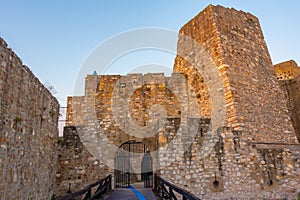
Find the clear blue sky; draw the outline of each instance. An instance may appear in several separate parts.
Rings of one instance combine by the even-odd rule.
[[[48,1],[18,0],[1,0],[0,23],[0,35],[25,63],[42,82],[48,81],[55,87],[60,103],[64,106],[67,95],[72,96],[76,79],[82,64],[95,47],[108,38],[118,33],[137,28],[150,27],[160,27],[178,31],[181,27],[209,4],[219,4],[227,7],[231,7],[249,12],[259,17],[270,52],[274,63],[292,59],[300,64],[299,46],[300,42],[299,35],[300,29],[299,20],[300,0],[279,1],[269,0],[221,0],[217,1],[201,0],[108,0],[71,0],[54,0]],[[116,74],[123,73],[128,66],[119,66],[110,72]],[[170,59],[161,63],[173,65],[173,56]],[[125,65],[130,64],[130,59],[136,59],[132,56],[127,58]]]

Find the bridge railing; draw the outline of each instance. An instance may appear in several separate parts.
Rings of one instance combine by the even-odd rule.
[[[176,200],[178,199],[178,195],[181,196],[183,200],[200,200],[200,199],[187,191],[176,186],[175,185],[168,182],[155,174],[155,183],[154,190],[156,193],[161,199]],[[174,191],[178,194],[177,197],[174,192]]]
[[[57,199],[60,200],[72,200],[77,199],[84,196],[83,200],[90,200],[97,199],[101,199],[104,195],[112,190],[112,177],[110,174],[109,176],[89,185],[83,189],[79,191],[72,193],[60,198]],[[92,189],[96,187],[98,188],[96,190],[93,195],[92,193]]]

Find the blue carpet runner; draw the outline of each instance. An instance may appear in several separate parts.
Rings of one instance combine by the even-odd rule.
[[[137,190],[132,186],[130,185],[129,187],[132,191],[138,198],[140,200],[146,200],[146,198]]]

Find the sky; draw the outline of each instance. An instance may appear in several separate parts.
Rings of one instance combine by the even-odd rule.
[[[66,106],[66,96],[74,96],[74,87],[83,64],[96,47],[111,38],[127,31],[149,27],[154,27],[178,32],[181,27],[210,4],[230,7],[252,13],[259,18],[270,53],[274,64],[288,60],[293,59],[300,65],[300,54],[298,49],[300,42],[299,32],[300,32],[299,20],[300,0],[294,0],[283,1],[265,0],[170,0],[85,0],[53,0],[49,1],[19,0],[0,0],[0,37],[4,38],[8,44],[39,79],[42,83],[46,82],[55,88],[55,95],[62,106]],[[160,69],[160,66],[172,69],[175,55],[169,52],[160,52],[149,49],[142,52],[135,52],[124,56],[116,61],[106,73],[115,74],[125,74],[132,71],[131,66],[142,66],[147,70],[147,66],[152,64],[156,65],[153,69]],[[92,70],[86,73],[93,74]],[[165,68],[165,73],[169,71]]]

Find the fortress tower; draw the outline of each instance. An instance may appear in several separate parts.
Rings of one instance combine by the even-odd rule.
[[[83,143],[94,159],[89,160],[87,168],[80,158],[67,164],[69,168],[81,168],[90,169],[85,178],[67,176],[63,168],[59,173],[58,184],[60,188],[65,188],[71,179],[78,187],[83,187],[82,180],[91,181],[89,174],[114,173],[115,187],[119,187],[118,177],[128,172],[124,169],[118,168],[118,152],[135,143],[144,144],[144,152],[149,151],[151,158],[151,168],[152,172],[204,199],[217,198],[233,198],[237,199],[248,198],[258,199],[271,198],[294,198],[299,191],[300,179],[300,148],[291,119],[285,91],[280,88],[258,19],[251,14],[218,6],[209,6],[184,26],[179,33],[178,50],[174,66],[174,72],[171,77],[166,77],[162,74],[131,74],[126,76],[114,75],[90,75],[86,76],[85,96],[68,98],[67,126],[74,128],[66,129],[65,136],[80,136]],[[129,160],[129,176],[137,179],[143,167],[134,170],[137,161],[145,158],[136,156],[135,162]],[[66,143],[62,142],[60,163],[64,162]],[[128,150],[129,158],[135,152]]]

